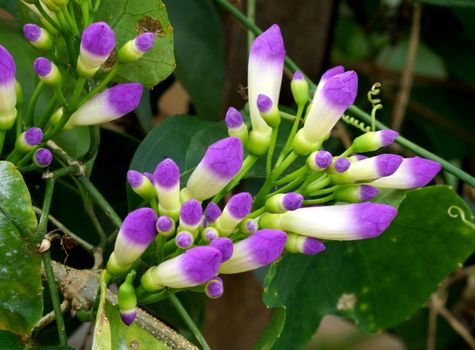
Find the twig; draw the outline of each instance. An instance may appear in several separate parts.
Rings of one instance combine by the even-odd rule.
[[[402,125],[412,87],[414,77],[413,74],[418,44],[419,46],[421,12],[422,12],[420,4],[415,4],[412,19],[412,25],[408,49],[404,71],[403,71],[400,82],[400,87],[396,99],[395,107],[391,124],[392,129],[399,131]]]
[[[52,322],[55,321],[56,318],[54,310],[52,311],[51,311],[45,315],[36,323],[34,327],[33,332],[36,332],[43,328]],[[63,300],[60,305],[61,312],[64,313],[69,309],[70,305],[69,301],[65,300]]]
[[[475,340],[470,333],[460,321],[454,316],[453,316],[451,312],[443,306],[441,306],[437,311],[440,315],[446,319],[446,320],[451,326],[467,343],[472,349],[475,349]]]
[[[431,302],[429,309],[428,325],[427,344],[427,350],[436,350],[436,342],[437,322],[437,312],[435,307],[432,307],[432,303]]]

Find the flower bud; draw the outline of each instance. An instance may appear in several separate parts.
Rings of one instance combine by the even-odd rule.
[[[213,227],[207,227],[203,229],[202,234],[202,239],[206,242],[210,242],[215,239],[219,237],[219,232]]]
[[[282,213],[288,211],[292,211],[300,208],[303,203],[304,198],[301,194],[294,192],[290,192],[283,194],[278,194],[271,197],[266,201],[265,206],[268,212],[278,213]]]
[[[302,235],[320,239],[337,240],[353,240],[373,238],[384,232],[397,214],[397,210],[391,206],[377,203],[359,203],[357,204],[336,205],[330,206],[307,207],[279,214],[264,214],[260,219],[259,223],[260,227],[268,227],[285,230]]]
[[[418,157],[414,157],[410,158],[405,158],[397,170],[391,175],[378,179],[370,184],[373,186],[383,188],[404,189],[408,189],[420,187],[427,185],[441,169],[441,165],[434,161]]]
[[[198,200],[205,200],[215,195],[223,189],[239,171],[242,165],[243,152],[242,143],[240,139],[236,137],[229,137],[218,141],[210,146],[202,159],[191,175],[184,190],[187,194],[189,198],[194,198]]]
[[[53,44],[51,37],[48,31],[44,29],[33,23],[28,23],[23,26],[23,32],[26,39],[35,47],[41,50],[49,50],[52,48]]]
[[[169,215],[173,220],[177,220],[179,216],[180,208],[180,171],[176,163],[172,159],[168,158],[159,163],[155,169],[153,175],[155,188],[158,196],[159,202],[158,208],[160,215]]]
[[[87,78],[92,77],[100,67],[109,57],[115,45],[115,34],[106,22],[97,22],[91,24],[83,31],[81,39],[80,54],[77,63],[77,70],[80,75]]]
[[[369,152],[377,150],[382,147],[388,146],[392,144],[398,136],[399,134],[398,132],[391,130],[381,130],[374,132],[368,132],[354,139],[351,147],[354,152],[361,153]]]
[[[195,199],[191,199],[184,203],[180,210],[180,221],[179,230],[185,230],[190,232],[194,235],[197,231],[202,219],[203,211],[200,202]]]
[[[15,63],[9,52],[0,44],[0,130],[9,130],[13,125],[15,121],[17,112],[15,107],[17,99],[16,92],[16,79],[15,81],[16,67]]]
[[[321,151],[314,152],[310,154],[310,155],[307,159],[307,167],[314,171],[319,172],[323,171],[330,166],[332,162],[332,158],[333,158],[330,152],[321,150]]]
[[[218,217],[214,225],[220,233],[220,235],[227,236],[234,232],[241,221],[245,217],[249,214],[252,208],[252,198],[251,194],[247,192],[243,192],[232,196],[226,205],[220,217]]]
[[[240,223],[239,227],[240,231],[247,235],[250,235],[256,232],[258,228],[258,224],[256,220],[257,219],[245,219]]]
[[[124,63],[133,62],[139,59],[147,52],[152,49],[155,39],[155,34],[151,32],[147,32],[141,34],[134,39],[129,41],[119,50],[118,54],[118,58],[119,62]]]
[[[191,247],[194,241],[194,235],[191,233],[187,231],[182,231],[178,232],[175,238],[175,242],[177,247],[181,249],[187,249]]]
[[[204,290],[205,290],[205,294],[210,298],[212,299],[216,299],[222,296],[224,289],[223,282],[221,278],[217,276],[214,277],[207,282],[206,282]]]
[[[332,162],[329,168],[329,171],[335,173],[342,173],[346,171],[350,168],[351,163],[348,158],[342,157],[333,157]]]
[[[325,245],[316,238],[308,237],[290,233],[288,235],[288,239],[285,245],[285,250],[291,253],[302,253],[306,255],[314,255],[319,253],[325,250]]]
[[[154,187],[152,183],[148,178],[148,177],[135,170],[129,170],[127,173],[127,179],[129,184],[133,191],[137,194],[142,198],[146,200],[150,200],[156,196],[156,192]]]
[[[15,148],[24,153],[32,150],[43,141],[43,134],[42,129],[35,127],[32,128],[30,128],[19,135],[15,143]]]
[[[97,125],[117,119],[133,111],[139,105],[143,90],[142,84],[136,83],[127,83],[125,84],[118,84],[98,94],[82,105],[71,117],[67,124],[68,127],[84,125]]]
[[[150,208],[140,208],[129,213],[123,222],[116,239],[113,253],[111,255],[107,264],[107,270],[112,274],[122,274],[128,271],[132,265],[142,254],[153,240],[157,234],[155,226],[157,219],[155,212]]]
[[[299,107],[304,105],[308,102],[309,98],[309,88],[308,84],[303,75],[300,71],[296,71],[293,76],[291,83],[291,89],[293,97],[296,103]]]
[[[249,105],[252,128],[252,133],[261,134],[258,138],[268,145],[270,141],[271,129],[260,115],[258,110],[257,103],[258,95],[263,94],[267,95],[276,107],[278,103],[284,66],[285,50],[282,36],[279,26],[274,24],[267,30],[256,37],[251,46],[248,65],[248,85]]]
[[[135,271],[132,271],[127,277],[125,281],[121,285],[118,290],[118,305],[122,321],[128,326],[133,323],[136,318],[136,313],[137,299],[133,282],[135,275]]]
[[[230,107],[226,113],[225,119],[225,123],[228,129],[228,135],[231,136],[238,137],[242,142],[245,147],[247,145],[248,137],[248,130],[246,124],[245,124],[241,113],[237,109]]]
[[[53,155],[51,151],[49,149],[45,148],[39,148],[35,153],[33,157],[33,161],[35,165],[41,168],[42,168],[46,167],[50,165],[53,159]]]
[[[197,286],[206,282],[216,275],[221,261],[221,254],[218,249],[211,247],[198,246],[190,249],[183,253],[156,266],[149,268],[144,274],[141,279],[141,284],[145,290],[151,292],[159,290],[165,287],[176,288],[187,288]]]
[[[175,232],[175,223],[169,216],[163,215],[158,218],[156,223],[156,227],[158,234],[163,236],[168,237],[172,236]]]
[[[364,155],[358,154],[354,154],[348,157],[348,158],[352,164],[353,163],[361,160],[367,159],[368,157]]]
[[[257,230],[253,235],[233,245],[234,249],[231,259],[221,264],[219,272],[223,274],[230,274],[248,271],[256,269],[266,265],[274,261],[280,257],[287,239],[287,234],[282,231],[270,229]]]
[[[351,185],[346,185],[338,188],[334,193],[334,199],[337,201],[355,203],[368,201],[374,197],[379,193],[378,189],[372,186],[366,185],[357,185],[349,184]]]
[[[212,202],[209,202],[205,210],[205,218],[204,222],[206,225],[211,224],[213,224],[216,220],[221,214],[222,212],[219,206],[215,203],[211,201]]]
[[[281,120],[279,111],[277,107],[273,103],[271,99],[267,96],[263,94],[259,94],[257,100],[257,105],[260,115],[271,128],[277,128],[279,125]]]
[[[369,158],[356,162],[352,163],[350,168],[344,173],[330,175],[333,183],[339,184],[354,183],[354,182],[369,181],[375,180],[387,176],[392,175],[398,168],[404,159],[400,156],[392,154],[383,154]]]
[[[215,248],[219,250],[221,254],[221,263],[222,263],[230,259],[233,254],[233,250],[234,248],[232,240],[226,237],[219,237],[214,239],[210,242],[209,246]]]
[[[58,86],[61,82],[61,75],[57,66],[45,57],[38,57],[34,62],[34,69],[36,73],[39,77],[45,84],[49,85]]]

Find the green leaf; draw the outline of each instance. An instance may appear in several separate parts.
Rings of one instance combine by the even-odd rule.
[[[271,349],[276,340],[279,338],[284,326],[285,322],[285,317],[286,313],[285,308],[276,308],[273,312],[272,316],[263,332],[254,346],[252,350],[264,350]]]
[[[328,242],[326,252],[312,257],[297,255],[288,255],[278,263],[272,265],[266,277],[264,299],[268,306],[278,307],[286,306],[286,322],[282,333],[275,345],[275,349],[301,348],[310,338],[325,314],[340,314],[353,318],[361,331],[373,332],[395,326],[410,317],[423,305],[445,276],[459,267],[475,248],[475,229],[472,223],[449,215],[449,208],[455,206],[462,210],[469,221],[472,217],[467,206],[452,189],[446,186],[435,186],[409,191],[399,207],[399,214],[386,232],[376,239],[350,242]]]
[[[90,132],[87,126],[80,126],[64,132],[62,132],[57,136],[55,137],[54,141],[62,148],[72,157],[76,159],[84,155],[88,151],[90,143]]]
[[[152,128],[152,117],[153,117],[152,113],[151,94],[149,90],[144,90],[142,96],[141,101],[139,105],[135,111],[135,113],[143,130],[146,132],[150,131]]]
[[[122,322],[117,306],[114,306],[108,302],[106,302],[105,311],[110,323],[110,329],[112,337],[112,345],[111,349],[124,350],[132,349],[137,350],[148,350],[152,349],[157,350],[168,350],[169,348],[167,345],[161,342],[139,326],[135,322],[128,326],[127,326]]]
[[[96,21],[102,20],[108,22],[114,30],[116,37],[116,47],[120,48],[128,41],[135,38],[139,33],[151,31],[156,33],[156,37],[154,47],[139,60],[125,65],[120,69],[117,78],[120,81],[134,81],[142,83],[145,87],[152,88],[171,74],[175,68],[175,62],[173,52],[173,29],[169,21],[165,7],[161,0],[103,0],[95,17]]]
[[[20,341],[16,335],[7,331],[0,331],[0,343],[4,349],[13,350],[23,350],[24,348],[23,344]]]
[[[205,119],[214,120],[221,119],[219,114],[224,90],[224,76],[225,72],[224,53],[224,38],[218,11],[210,0],[181,0],[179,1],[165,1],[175,30],[175,49],[177,65],[175,74],[189,94],[198,115]]]
[[[173,159],[179,166],[182,174],[181,183],[185,183],[191,172],[192,168],[196,166],[201,159],[209,145],[219,139],[227,136],[224,123],[215,123],[203,120],[196,117],[183,115],[181,116],[173,116],[168,118],[153,129],[142,142],[138,148],[131,162],[130,168],[142,172],[153,172],[157,164],[164,159],[168,157]],[[137,206],[140,201],[136,195],[131,191],[129,191],[129,208],[133,208]]]
[[[4,286],[0,290],[0,329],[8,330],[20,336],[28,336],[35,323],[40,319],[43,311],[41,278],[40,271],[41,257],[37,254],[33,237],[37,224],[36,218],[32,208],[30,195],[21,175],[12,163],[1,161],[0,167],[0,285]]]
[[[417,2],[433,5],[439,6],[458,7],[475,7],[475,1],[471,0],[417,0]]]

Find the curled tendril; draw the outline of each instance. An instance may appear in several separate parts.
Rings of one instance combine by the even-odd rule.
[[[379,88],[381,87],[381,83],[377,82],[372,85],[372,86],[370,90],[367,95],[368,96],[368,100],[372,105],[371,117],[372,119],[371,130],[374,131],[376,130],[375,123],[377,110],[381,109],[384,107],[381,103],[381,99],[379,98],[374,98],[374,97],[379,95],[381,90]]]
[[[347,115],[343,115],[342,118],[342,120],[348,124],[352,125],[357,128],[364,132],[368,132],[372,129],[363,122],[353,117],[351,117]]]
[[[452,218],[456,218],[460,217],[462,221],[466,224],[471,226],[475,228],[475,224],[466,218],[465,213],[462,208],[454,205],[448,208],[448,213]]]

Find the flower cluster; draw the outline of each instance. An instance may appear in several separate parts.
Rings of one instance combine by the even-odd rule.
[[[391,205],[370,202],[378,193],[380,188],[408,189],[423,186],[430,182],[440,169],[440,164],[421,158],[405,158],[392,154],[381,154],[367,158],[359,153],[376,151],[392,144],[399,134],[395,131],[387,130],[366,133],[356,138],[350,147],[341,155],[334,155],[321,148],[332,129],[349,106],[354,102],[357,92],[357,74],[338,66],[327,71],[322,77],[310,103],[308,84],[301,73],[296,72],[290,84],[298,110],[286,144],[275,161],[272,157],[281,116],[278,106],[285,52],[279,27],[274,25],[255,39],[251,48],[249,60],[249,106],[251,131],[238,110],[230,107],[225,118],[229,136],[216,142],[209,147],[185,184],[180,184],[180,169],[172,159],[165,159],[158,164],[152,173],[128,172],[128,182],[132,189],[151,205],[131,212],[126,218],[118,234],[114,250],[107,264],[107,269],[112,276],[127,274],[152,242],[158,247],[151,253],[154,262],[141,276],[140,285],[136,290],[140,301],[167,291],[172,292],[187,289],[204,292],[211,298],[219,297],[223,292],[223,282],[218,275],[239,273],[256,269],[275,261],[285,253],[317,254],[326,249],[323,240],[353,240],[373,238],[384,232],[398,213]],[[246,192],[237,193],[229,197],[223,207],[218,206],[225,194],[229,193],[259,157],[267,154],[267,179],[255,197]],[[133,292],[128,307],[121,311],[124,322],[131,324],[131,306],[136,306],[137,297]],[[306,165],[292,172],[287,169],[299,157],[306,157]]]

